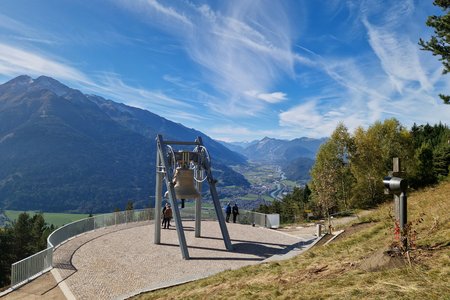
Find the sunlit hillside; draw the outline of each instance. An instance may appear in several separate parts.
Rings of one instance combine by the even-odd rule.
[[[394,234],[390,202],[348,227],[345,232],[331,243],[325,246],[315,247],[302,255],[289,260],[246,267],[240,270],[223,272],[213,277],[171,288],[156,291],[137,297],[141,299],[270,299],[274,298],[287,299],[450,299],[450,293],[450,196],[450,181],[435,187],[411,194],[408,200],[408,217],[411,222],[414,247],[409,253],[409,260],[407,255],[398,257],[389,256],[385,252],[394,241]]]

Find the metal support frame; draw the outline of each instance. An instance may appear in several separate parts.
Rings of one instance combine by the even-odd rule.
[[[406,232],[407,218],[407,196],[406,191],[402,191],[399,197],[399,218],[401,237],[401,242],[405,250],[408,248],[408,237]]]
[[[162,194],[162,188],[164,173],[161,167],[161,161],[159,153],[159,151],[157,151],[156,160],[156,175],[155,198],[155,226],[154,243],[156,244],[160,244],[160,240],[161,226],[160,227],[161,219]]]
[[[389,172],[388,176],[384,178],[383,182],[385,186],[385,194],[393,194],[394,202],[394,207],[395,221],[398,225],[400,230],[400,241],[404,248],[407,249],[408,243],[406,231],[407,219],[407,192],[408,184],[406,180],[397,176],[402,175],[400,160],[398,157],[393,157],[393,170]]]
[[[174,215],[174,220],[183,259],[189,259],[189,253],[183,228],[180,211],[176,202],[176,195],[173,182],[173,172],[169,166],[166,149],[165,145],[190,145],[203,146],[201,137],[197,137],[196,142],[170,141],[164,141],[162,135],[157,135],[156,179],[155,198],[155,233],[154,244],[160,244],[161,227],[160,225],[162,194],[162,187],[163,177],[166,184],[170,203],[173,209]],[[233,249],[223,215],[215,185],[216,181],[212,175],[210,162],[206,161],[203,166],[205,170],[218,221],[224,241],[226,249],[230,251]],[[195,230],[195,236],[200,238],[201,230],[201,199],[196,199]],[[197,182],[197,187],[201,193],[202,184]]]
[[[201,202],[202,182],[196,182],[196,187],[200,194],[200,197],[195,200],[195,237],[201,237],[201,210],[202,204]],[[199,170],[195,171],[197,172],[196,177],[199,178],[200,176],[201,171]]]
[[[232,252],[233,248],[223,214],[215,184],[217,181],[213,177],[211,169],[210,162],[206,161],[204,165],[207,177],[207,181],[209,185],[210,189],[211,196],[213,200],[214,205],[217,217],[220,227],[224,241],[226,249]],[[199,145],[203,146],[202,138],[197,136],[197,140],[199,143]]]

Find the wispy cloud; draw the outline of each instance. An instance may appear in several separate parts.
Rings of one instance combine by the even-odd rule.
[[[186,25],[190,25],[192,24],[190,20],[184,15],[180,13],[173,8],[174,7],[165,6],[159,3],[158,1],[154,0],[147,0],[146,3],[159,13],[166,16],[170,18],[170,21],[174,21],[172,20],[174,19]]]
[[[0,42],[0,73],[9,76],[15,76],[23,74],[36,75],[46,75],[56,77],[65,80],[70,80],[80,82],[90,82],[83,73],[63,62],[59,62],[52,58],[43,54],[33,52],[35,51],[23,49],[6,44]]]
[[[205,4],[199,6],[189,3],[176,3],[183,8],[178,11],[165,2],[140,2],[147,3],[147,9],[153,12],[152,26],[158,25],[167,30],[174,36],[178,37],[191,59],[203,68],[203,80],[223,95],[221,103],[210,103],[210,107],[225,115],[244,115],[259,113],[268,105],[284,100],[285,92],[265,92],[273,90],[276,82],[284,76],[295,77],[294,65],[298,63],[309,63],[309,60],[293,52],[291,48],[291,29],[284,10],[281,4],[276,2],[240,2],[227,3],[223,9],[217,11]],[[176,28],[169,26],[171,22],[180,20],[181,16],[191,25],[185,28]],[[128,2],[123,2],[126,7],[136,9],[135,5]]]
[[[363,23],[367,29],[370,44],[374,52],[379,59],[383,69],[389,77],[391,82],[398,92],[402,93],[405,86],[411,82],[418,82],[422,89],[429,91],[432,87],[421,65],[419,58],[417,45],[412,43],[406,36],[400,36],[394,33],[388,28],[374,26],[364,19]]]
[[[245,92],[245,94],[251,97],[262,100],[269,103],[276,103],[287,100],[286,95],[285,93],[281,92],[266,93],[262,93],[255,91],[249,91]]]
[[[32,27],[28,26],[25,24],[0,13],[0,26],[5,32],[9,32],[8,39],[13,40],[13,39],[32,42],[35,43],[52,44],[56,44],[58,39],[53,35],[41,32]]]

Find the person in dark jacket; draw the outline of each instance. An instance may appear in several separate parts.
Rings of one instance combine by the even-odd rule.
[[[226,222],[228,223],[230,218],[231,212],[231,207],[230,203],[228,203],[225,210],[226,216]]]
[[[166,203],[162,210],[162,217],[161,215],[162,221],[161,226],[164,226],[165,220],[165,210],[167,209],[168,205],[168,203]]]
[[[239,210],[237,205],[236,202],[232,208],[233,219],[233,223],[236,223],[237,215],[239,215]]]
[[[170,229],[170,221],[172,217],[173,216],[172,211],[170,204],[169,204],[164,212],[164,229]]]

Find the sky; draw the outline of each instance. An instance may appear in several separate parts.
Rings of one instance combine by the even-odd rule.
[[[26,74],[34,78],[43,75],[50,76],[84,93],[99,95],[112,100],[145,109],[171,120],[201,131],[216,139],[227,141],[249,141],[267,136],[284,139],[303,137],[319,138],[329,136],[341,121],[351,132],[359,126],[366,128],[375,122],[395,117],[408,129],[414,124],[450,123],[450,105],[444,105],[438,94],[450,92],[450,74],[442,76],[442,63],[429,52],[420,50],[419,37],[428,40],[434,31],[425,24],[428,15],[443,14],[428,0],[357,1],[333,0],[322,1],[294,0],[267,1],[259,0],[202,1],[110,0],[44,0],[40,1],[2,0],[0,4],[0,83],[5,82],[19,75]]]

